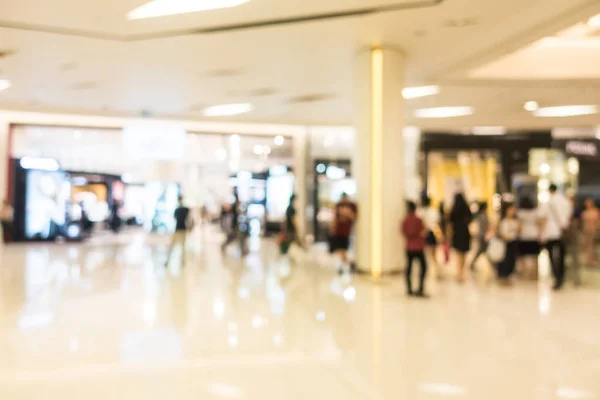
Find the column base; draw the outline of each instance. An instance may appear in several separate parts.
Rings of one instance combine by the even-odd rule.
[[[358,266],[354,266],[351,271],[353,274],[362,275],[371,275],[371,269],[369,268],[365,268]],[[395,276],[400,275],[404,273],[404,270],[399,268],[395,268],[395,269],[386,270],[384,269],[381,274],[381,276]]]

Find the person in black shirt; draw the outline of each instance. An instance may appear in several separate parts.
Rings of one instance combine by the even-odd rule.
[[[179,207],[174,211],[174,216],[176,223],[175,231],[172,235],[168,258],[166,264],[168,266],[174,250],[176,246],[180,245],[182,249],[182,265],[185,265],[186,253],[185,246],[187,231],[191,228],[190,209],[183,205],[183,198],[179,196]]]
[[[292,195],[290,198],[290,203],[286,211],[286,225],[285,227],[288,240],[293,241],[297,240],[297,231],[296,216],[297,212],[295,206],[296,195]]]

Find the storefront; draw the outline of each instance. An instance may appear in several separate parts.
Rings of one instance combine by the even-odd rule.
[[[421,150],[425,154],[420,168],[422,175],[427,177],[425,190],[436,205],[442,202],[449,204],[457,191],[462,191],[470,202],[487,202],[490,206],[490,210],[499,205],[494,202],[495,194],[511,193],[525,177],[530,174],[530,150],[535,149],[550,149],[552,145],[552,134],[548,131],[540,132],[510,132],[500,135],[453,134],[428,132],[423,133]]]

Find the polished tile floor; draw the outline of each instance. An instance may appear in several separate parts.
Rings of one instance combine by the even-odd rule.
[[[223,257],[216,232],[206,232],[191,238],[188,264],[181,270],[177,255],[168,269],[164,269],[168,239],[136,233],[100,239],[81,245],[15,245],[4,248],[0,264],[0,400],[25,399],[225,399],[290,400],[321,399],[349,400],[370,399],[600,399],[600,290],[567,288],[561,293],[550,293],[547,279],[537,283],[520,282],[508,289],[477,281],[461,286],[449,281],[428,284],[433,297],[426,301],[406,298],[400,276],[375,284],[364,277],[336,277],[325,256],[315,249],[292,265],[278,258],[273,242],[252,242],[254,252],[243,261],[233,248]]]

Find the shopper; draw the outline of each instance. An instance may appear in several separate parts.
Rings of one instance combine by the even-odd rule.
[[[600,226],[600,212],[593,199],[587,198],[585,201],[585,209],[582,213],[581,218],[582,222],[583,240],[583,252],[585,256],[586,264],[591,265],[595,265],[597,262],[597,258],[595,246],[596,240]]]
[[[338,274],[343,274],[345,270],[349,270],[350,268],[348,256],[348,252],[350,244],[350,238],[355,221],[357,217],[357,207],[355,203],[351,201],[347,194],[343,193],[339,201],[335,207],[334,217],[330,229],[330,236],[329,240],[330,252],[339,256]]]
[[[175,231],[172,236],[168,257],[165,266],[168,267],[176,245],[181,247],[182,255],[181,262],[182,266],[185,266],[186,260],[186,240],[187,232],[191,229],[192,225],[190,210],[189,208],[184,206],[183,201],[183,197],[179,197],[178,202],[178,206],[174,212],[174,216],[176,223]]]
[[[480,203],[478,212],[475,219],[477,226],[477,251],[471,263],[471,270],[474,271],[476,270],[476,263],[480,256],[486,253],[488,245],[490,229],[490,223],[488,213],[488,206],[486,202]]]
[[[407,259],[406,270],[406,276],[407,292],[409,296],[426,297],[424,290],[424,284],[427,271],[427,264],[425,254],[426,237],[428,233],[427,227],[423,221],[416,213],[416,206],[414,202],[407,202],[407,214],[402,223],[402,231],[405,241]],[[412,266],[415,259],[419,261],[420,265],[420,271],[419,288],[415,294],[412,289]]]
[[[227,247],[227,246],[236,240],[239,236],[239,217],[241,205],[239,198],[237,193],[235,193],[233,202],[228,209],[224,209],[224,213],[222,215],[224,222],[223,227],[225,231],[226,237],[224,242],[221,247],[224,253]]]
[[[571,262],[570,267],[575,285],[580,286],[582,281],[581,272],[581,262],[580,258],[581,248],[580,244],[582,240],[581,236],[582,224],[582,220],[581,218],[583,211],[576,206],[576,200],[575,196],[570,196],[569,200],[571,203],[573,211],[567,237],[566,251],[571,257]]]
[[[282,231],[280,233],[279,245],[281,254],[283,255],[287,254],[292,243],[298,243],[297,224],[297,212],[295,206],[296,195],[294,193],[290,198],[289,206],[286,210],[285,221],[282,227]]]
[[[519,209],[516,214],[521,226],[519,237],[519,257],[522,262],[523,276],[527,278],[536,279],[538,275],[538,258],[541,248],[540,242],[541,222],[540,213],[530,197],[524,196],[520,202]]]
[[[471,246],[471,238],[469,230],[469,225],[472,218],[472,214],[463,194],[457,193],[454,199],[454,203],[449,218],[447,238],[451,238],[451,243],[452,247],[455,251],[456,259],[456,263],[458,267],[458,281],[461,283],[466,280],[466,265],[466,255],[469,251]]]
[[[573,209],[571,202],[562,194],[558,193],[558,189],[556,185],[552,184],[549,189],[550,195],[548,202],[541,209],[541,215],[543,219],[543,224],[542,237],[549,253],[553,274],[555,279],[554,290],[559,290],[564,285],[565,269],[565,258],[567,233],[571,220]]]
[[[439,205],[440,225],[441,231],[440,238],[442,242],[443,256],[443,261],[444,265],[448,265],[450,258],[450,242],[449,244],[450,238],[447,234],[448,230],[448,225],[449,215],[446,209],[443,201]]]
[[[503,260],[498,267],[498,277],[501,284],[508,285],[510,284],[510,277],[515,269],[518,251],[518,240],[520,229],[520,223],[518,217],[517,219],[516,207],[511,204],[506,207],[498,226],[498,235],[501,240],[503,240],[506,246],[505,255]]]
[[[119,233],[121,226],[121,221],[120,214],[121,204],[118,200],[114,200],[112,206],[111,205],[110,224],[110,228],[113,232],[114,233]]]
[[[425,244],[425,252],[434,267],[435,275],[439,277],[439,268],[437,260],[437,254],[438,244],[437,235],[440,230],[440,225],[441,219],[439,211],[435,208],[431,206],[431,200],[427,197],[423,197],[422,206],[423,206],[418,215],[423,220],[426,229]]]
[[[11,204],[7,200],[3,200],[0,212],[0,246],[2,246],[5,241],[12,239],[12,229],[14,218],[14,210]]]

